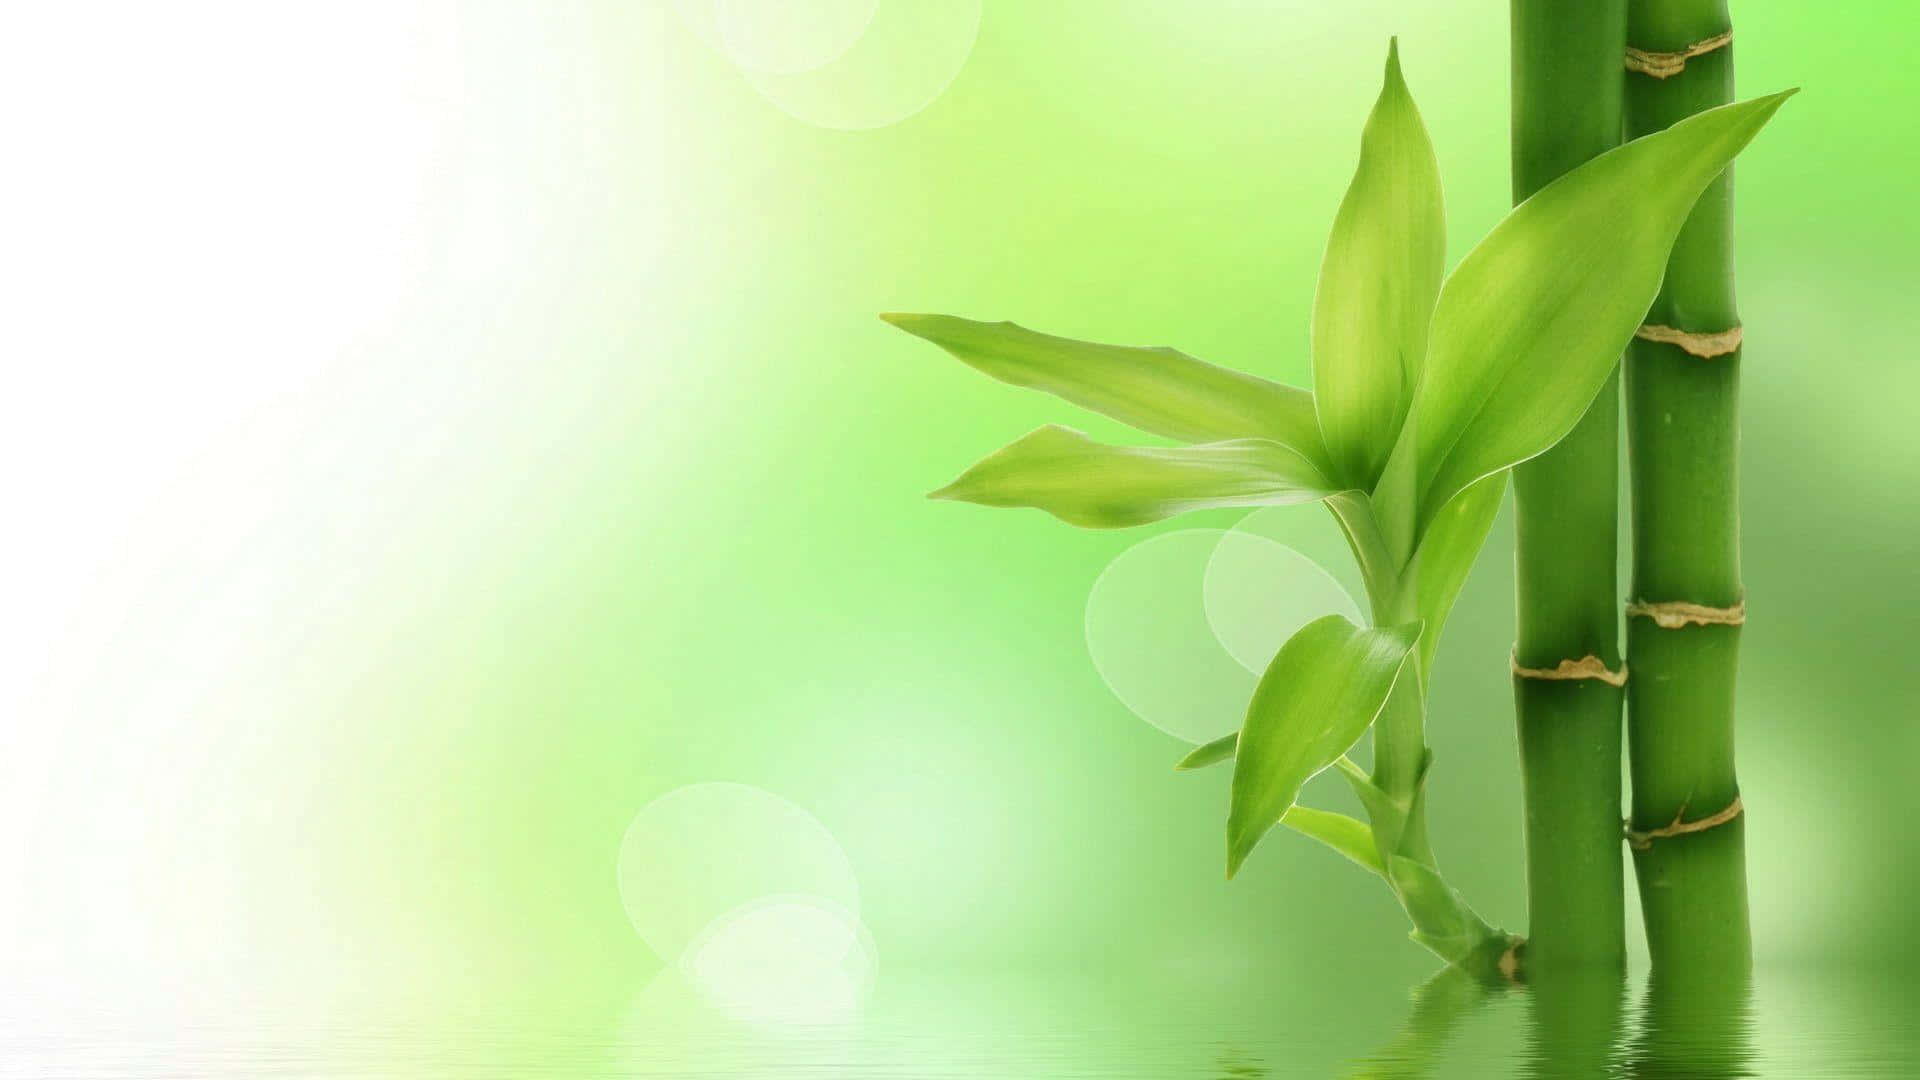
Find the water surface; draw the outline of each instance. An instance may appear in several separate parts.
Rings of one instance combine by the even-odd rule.
[[[1326,992],[1196,994],[1188,982],[1070,973],[891,972],[845,1012],[825,988],[809,987],[810,1001],[716,1001],[677,973],[664,973],[607,1014],[591,1020],[517,1012],[420,1022],[281,1020],[190,1022],[15,1007],[0,1018],[0,1076],[58,1080],[132,1080],[136,1078],[504,1077],[819,1078],[932,1080],[1096,1078],[1488,1077],[1785,1077],[1910,1078],[1920,1076],[1920,1037],[1914,979],[1893,973],[1853,970],[1763,970],[1750,994],[1739,988],[1670,1001],[1645,980],[1491,991],[1445,977],[1405,989],[1329,986]]]

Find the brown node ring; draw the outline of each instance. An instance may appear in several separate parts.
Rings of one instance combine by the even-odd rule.
[[[1660,602],[1630,601],[1625,608],[1628,618],[1641,617],[1650,619],[1662,629],[1681,629],[1690,625],[1711,626],[1715,625],[1736,627],[1744,625],[1746,612],[1744,595],[1733,607],[1717,608],[1685,601],[1670,601]]]
[[[1648,831],[1637,831],[1632,828],[1630,822],[1623,822],[1623,831],[1630,847],[1638,851],[1650,850],[1654,840],[1702,832],[1712,829],[1735,819],[1744,812],[1743,802],[1737,794],[1728,806],[1714,815],[1695,821],[1683,821],[1686,809],[1684,803],[1669,825]]]
[[[1507,983],[1517,985],[1524,982],[1521,963],[1521,955],[1526,943],[1525,939],[1513,934],[1508,940],[1508,945],[1497,961],[1497,971]]]
[[[1644,324],[1635,331],[1635,338],[1656,343],[1674,345],[1691,355],[1704,359],[1711,359],[1737,352],[1743,343],[1743,328],[1738,326],[1719,332],[1693,332],[1658,324]]]
[[[1547,681],[1597,680],[1615,687],[1624,687],[1628,677],[1627,667],[1624,663],[1619,672],[1611,671],[1599,657],[1591,654],[1578,660],[1561,660],[1554,668],[1530,668],[1520,665],[1515,652],[1510,658],[1510,667],[1513,675],[1523,678]]]
[[[1625,69],[1659,79],[1666,79],[1683,71],[1689,59],[1709,53],[1729,45],[1733,39],[1730,31],[1696,42],[1678,51],[1653,51],[1627,47],[1625,55]]]

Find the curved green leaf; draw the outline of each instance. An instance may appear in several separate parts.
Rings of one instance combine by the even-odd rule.
[[[1189,771],[1201,769],[1234,758],[1240,733],[1234,732],[1197,747],[1175,765],[1176,771]]]
[[[1366,869],[1385,877],[1386,871],[1380,857],[1374,828],[1349,816],[1295,804],[1282,815],[1279,823],[1295,831],[1320,841],[1338,853]],[[1235,732],[1198,747],[1176,765],[1176,770],[1189,771],[1204,768],[1234,758],[1239,735]],[[1363,777],[1357,783],[1368,784]]]
[[[1323,498],[1331,488],[1317,468],[1299,453],[1271,440],[1245,439],[1175,448],[1132,448],[1098,443],[1071,429],[1050,425],[1037,430],[984,459],[952,483],[929,497],[1000,507],[1035,507],[1074,525],[1095,529],[1139,525],[1197,509],[1291,504]]]
[[[1417,514],[1395,538],[1397,550],[1411,551],[1413,538],[1454,496],[1479,479],[1543,452],[1567,433],[1587,410],[1656,295],[1674,239],[1699,195],[1772,116],[1791,92],[1708,110],[1599,156],[1548,185],[1514,209],[1447,278],[1435,310],[1426,361],[1404,431],[1388,470],[1403,464]]]
[[[1258,685],[1239,738],[1228,819],[1228,877],[1232,877],[1261,838],[1294,804],[1303,783],[1336,761],[1361,737],[1383,706],[1421,632],[1418,623],[1384,629],[1363,629],[1336,614],[1309,623],[1282,647]]]
[[[1267,438],[1292,448],[1324,471],[1326,459],[1310,392],[1197,360],[1171,348],[1122,346],[1084,342],[1036,332],[1008,322],[982,322],[946,315],[887,313],[881,319],[942,348],[980,372],[1014,385],[1041,390],[1149,433],[1187,442],[1206,442],[1242,438]]]
[[[1356,864],[1384,877],[1386,873],[1369,826],[1347,815],[1308,807],[1296,804],[1287,810],[1280,821],[1282,825],[1319,841]]]
[[[1508,474],[1504,471],[1478,481],[1454,498],[1435,516],[1422,542],[1411,572],[1418,612],[1425,627],[1420,644],[1422,670],[1431,671],[1434,652],[1441,637],[1444,625],[1469,573],[1483,547],[1504,496]]]
[[[1401,73],[1396,44],[1390,47],[1383,88],[1363,131],[1359,165],[1337,213],[1320,272],[1311,333],[1315,404],[1336,480],[1371,491],[1402,427],[1425,354],[1428,328],[1444,272],[1445,232],[1439,172],[1433,146]]]

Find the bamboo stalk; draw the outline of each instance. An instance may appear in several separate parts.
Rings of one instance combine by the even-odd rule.
[[[1744,824],[1734,763],[1734,690],[1743,603],[1738,551],[1737,462],[1737,394],[1740,356],[1731,259],[1732,170],[1709,186],[1677,239],[1664,286],[1626,360],[1627,414],[1631,449],[1633,600],[1628,609],[1629,735],[1634,861],[1654,969],[1708,965],[1722,973],[1747,971],[1751,951],[1744,864]],[[1626,112],[1631,135],[1653,132],[1733,98],[1731,23],[1725,0],[1631,0]]]
[[[1620,852],[1622,660],[1618,632],[1617,558],[1619,382],[1616,372],[1581,422],[1556,448],[1515,468],[1517,615],[1514,688],[1524,802],[1529,934],[1524,963],[1531,974],[1566,969],[1624,970],[1624,868]],[[1513,193],[1516,203],[1580,163],[1620,144],[1623,122],[1622,54],[1627,40],[1627,0],[1599,0],[1574,6],[1553,0],[1511,0]]]

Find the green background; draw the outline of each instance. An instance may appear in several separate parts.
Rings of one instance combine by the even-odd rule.
[[[1435,140],[1446,185],[1451,264],[1508,207],[1505,9],[1498,4],[988,1],[970,59],[946,93],[913,118],[872,132],[827,131],[777,109],[663,5],[601,4],[572,16],[559,43],[476,9],[464,21],[473,65],[533,63],[562,88],[530,101],[477,97],[469,140],[524,177],[494,211],[539,222],[494,302],[465,312],[484,339],[469,371],[512,407],[511,438],[487,426],[456,432],[446,486],[498,492],[385,556],[379,657],[339,700],[357,720],[321,763],[334,785],[304,855],[331,869],[320,888],[345,931],[373,949],[365,982],[474,1006],[522,1001],[572,1017],[618,1013],[658,966],[624,915],[613,868],[627,823],[651,798],[704,779],[751,783],[805,806],[839,839],[856,871],[885,986],[897,971],[1096,971],[1168,994],[1344,988],[1384,1018],[1431,965],[1379,884],[1297,836],[1273,836],[1231,885],[1220,872],[1226,773],[1175,777],[1182,744],[1136,720],[1105,687],[1087,657],[1087,591],[1109,561],[1151,532],[1236,521],[1215,513],[1123,533],[1078,532],[1035,512],[998,512],[922,499],[979,456],[1046,421],[1120,438],[1111,423],[983,378],[874,318],[887,310],[940,310],[1103,341],[1166,345],[1294,384],[1309,384],[1306,328],[1323,241],[1351,168],[1390,33]],[[1914,17],[1904,5],[1744,3],[1735,10],[1742,94],[1806,87],[1739,162],[1739,283],[1746,331],[1742,473],[1749,611],[1742,668],[1740,747],[1757,947],[1764,966],[1910,962],[1920,950],[1908,899],[1920,883],[1913,695],[1920,437],[1915,435],[1920,223],[1909,198],[1919,154],[1904,104],[1920,94],[1920,71],[1897,53]],[[1491,920],[1523,927],[1518,792],[1506,658],[1511,636],[1510,524],[1504,513],[1450,625],[1434,679],[1432,830],[1450,878]]]

